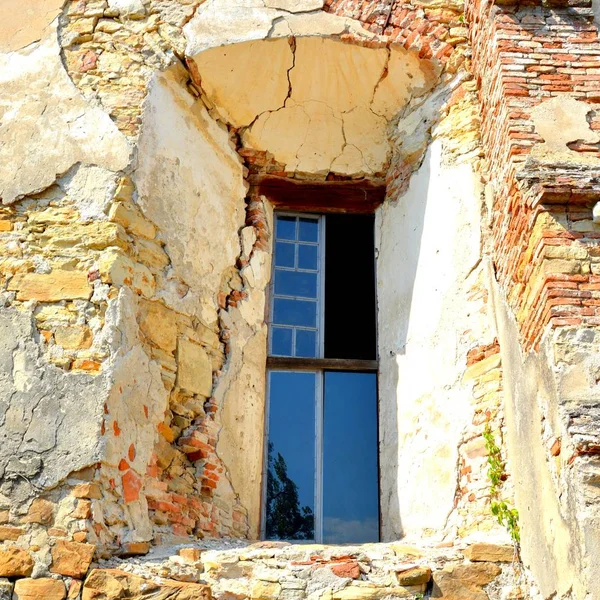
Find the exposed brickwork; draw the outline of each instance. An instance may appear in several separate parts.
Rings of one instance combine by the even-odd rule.
[[[461,17],[462,11],[460,6],[450,3],[442,8],[428,8],[420,6],[416,3],[374,0],[366,2],[359,0],[327,0],[325,4],[326,10],[356,19],[363,23],[365,28],[375,33],[387,36],[391,42],[401,44],[407,49],[417,52],[421,58],[433,58],[446,63],[456,47],[465,45],[468,30],[463,25]]]
[[[595,293],[595,273],[592,267],[596,233],[591,218],[591,208],[599,190],[582,172],[560,165],[550,164],[543,167],[526,160],[533,146],[543,140],[535,130],[531,116],[534,106],[554,96],[574,97],[590,104],[589,123],[592,130],[599,128],[594,103],[599,100],[597,74],[600,68],[600,42],[589,3],[583,2],[568,6],[547,7],[526,5],[494,6],[488,2],[469,2],[466,12],[470,24],[474,69],[478,79],[482,109],[482,138],[486,153],[486,172],[495,189],[492,230],[496,275],[518,320],[526,349],[537,348],[547,325],[558,326],[598,322]],[[598,154],[597,145],[575,142],[568,146],[576,152]]]

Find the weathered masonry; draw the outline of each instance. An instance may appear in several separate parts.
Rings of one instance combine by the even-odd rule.
[[[0,599],[355,600],[432,597],[449,600],[600,599],[600,42],[591,0],[71,0],[3,0],[0,4]]]

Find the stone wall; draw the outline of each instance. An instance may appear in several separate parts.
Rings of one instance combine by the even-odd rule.
[[[265,395],[266,299],[270,274],[272,206],[263,181],[354,185],[361,190],[386,186],[386,200],[377,210],[382,512],[384,538],[422,539],[456,547],[433,568],[434,578],[404,589],[396,568],[397,549],[385,546],[353,550],[340,559],[337,549],[257,548],[251,558],[224,554],[199,561],[216,596],[230,598],[377,597],[429,593],[436,597],[460,597],[462,584],[473,598],[499,598],[506,570],[461,551],[467,543],[509,539],[491,513],[485,429],[492,430],[507,460],[504,496],[522,511],[523,557],[546,596],[582,598],[595,593],[596,513],[598,287],[596,201],[598,197],[597,32],[588,3],[537,5],[441,2],[230,0],[38,0],[34,9],[16,10],[12,0],[0,8],[0,492],[0,576],[22,578],[14,592],[18,597],[43,593],[76,598],[93,559],[144,554],[151,546],[203,538],[259,536]],[[142,596],[140,584],[100,570],[89,577],[82,598],[107,598],[106,586]],[[179,598],[208,594],[195,575],[190,588],[174,585]],[[536,597],[529,586],[511,597]]]

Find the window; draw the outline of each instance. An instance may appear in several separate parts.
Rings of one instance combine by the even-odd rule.
[[[267,539],[305,540],[327,543],[359,543],[379,540],[376,326],[373,215],[325,215],[276,213],[273,269],[270,310],[267,412],[263,533]]]

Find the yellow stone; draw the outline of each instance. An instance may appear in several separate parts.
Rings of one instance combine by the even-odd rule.
[[[136,240],[137,256],[138,260],[147,266],[154,269],[162,269],[170,263],[170,259],[159,243],[155,241],[140,238]]]
[[[13,547],[12,548],[0,549],[0,577],[28,577],[32,572],[34,564],[30,555],[27,551]]]
[[[112,204],[109,214],[109,219],[114,222],[121,224],[126,230],[135,235],[151,239],[155,237],[156,233],[156,227],[145,217],[137,206],[128,202],[117,202]]]
[[[16,581],[14,589],[14,596],[15,600],[64,600],[66,597],[66,591],[64,583],[60,579],[45,578],[31,579],[21,579]]]
[[[145,302],[140,306],[139,321],[140,329],[144,336],[154,345],[170,353],[175,351],[177,344],[177,314],[158,302]]]
[[[210,360],[205,350],[200,345],[180,337],[177,350],[178,365],[177,382],[179,387],[193,394],[200,394],[206,397],[210,397],[212,390],[212,369]]]
[[[515,558],[515,550],[513,546],[509,545],[500,545],[485,543],[476,543],[464,550],[465,557],[474,562],[512,562]]]
[[[94,554],[96,546],[91,544],[71,542],[64,540],[58,540],[52,551],[52,564],[49,570],[53,573],[80,579],[84,577],[88,570]]]
[[[21,301],[34,300],[41,302],[54,302],[62,300],[81,299],[89,299],[93,291],[88,281],[87,273],[79,271],[55,270],[48,274],[28,273],[15,275],[8,284],[9,291],[17,291],[17,299]]]
[[[251,596],[251,600],[276,600],[281,592],[281,585],[277,583],[273,583],[260,581],[256,581],[252,587]]]
[[[18,527],[7,526],[0,526],[0,541],[15,541],[24,534],[24,530]]]
[[[7,232],[12,230],[12,222],[7,220],[0,219],[0,232]]]
[[[126,286],[130,287],[137,293],[146,297],[150,297],[154,294],[155,284],[154,278],[148,268],[134,261],[117,249],[107,249],[101,256],[98,262],[99,271],[103,282],[121,286]]]
[[[92,341],[92,334],[90,328],[86,326],[72,326],[70,327],[57,327],[54,333],[56,343],[66,349],[85,349],[90,348]]]

